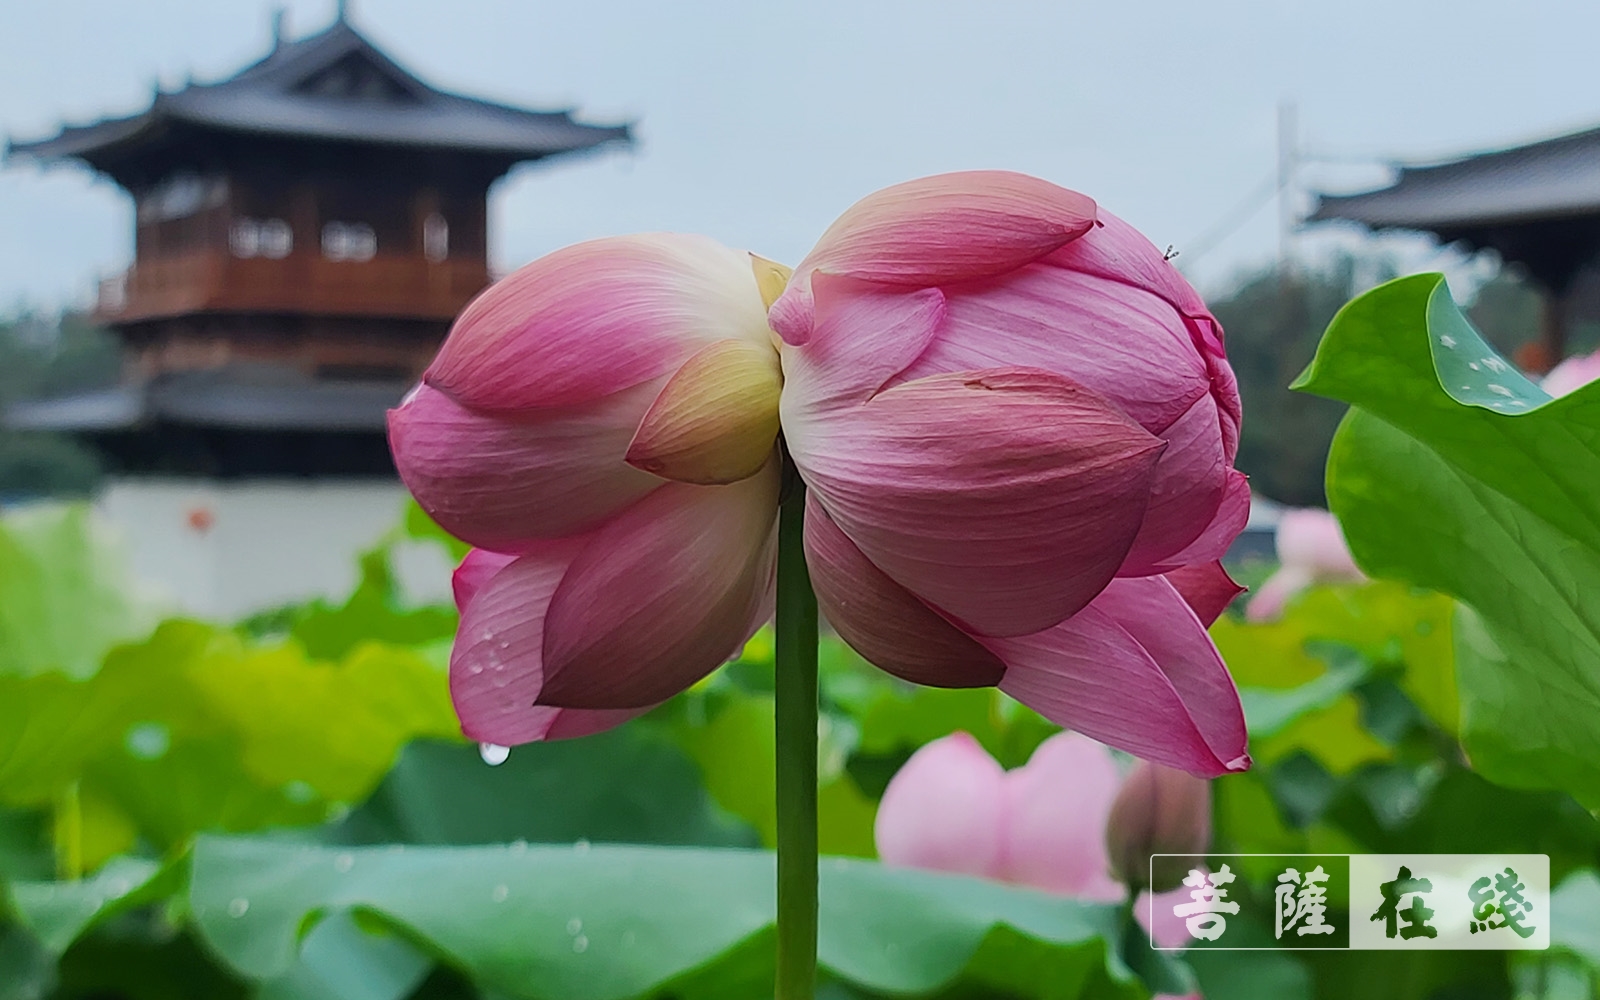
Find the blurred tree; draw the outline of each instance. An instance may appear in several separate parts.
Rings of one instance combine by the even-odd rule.
[[[1287,387],[1312,359],[1322,334],[1336,312],[1362,288],[1393,276],[1392,267],[1383,261],[1365,261],[1343,255],[1322,266],[1283,272],[1269,268],[1243,275],[1233,292],[1210,302],[1212,310],[1226,331],[1228,354],[1239,382],[1245,415],[1237,466],[1251,477],[1253,491],[1280,502],[1298,506],[1326,506],[1323,483],[1328,444],[1346,407],[1327,399],[1289,391]]]
[[[0,324],[0,409],[19,401],[115,384],[120,370],[120,350],[114,338],[83,315],[68,313],[53,318],[24,313]],[[0,428],[0,498],[90,494],[97,485],[102,471],[99,459],[92,449],[65,435],[18,432]]]

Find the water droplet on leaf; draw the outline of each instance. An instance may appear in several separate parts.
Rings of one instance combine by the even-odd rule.
[[[247,912],[249,908],[249,902],[246,898],[239,897],[230,901],[227,907],[227,911],[230,916],[236,918],[244,916]]]
[[[125,735],[124,744],[129,754],[141,760],[155,760],[165,755],[170,747],[170,733],[167,726],[158,722],[144,722],[129,727]]]

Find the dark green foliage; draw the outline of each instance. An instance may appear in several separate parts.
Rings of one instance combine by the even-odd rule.
[[[68,313],[53,320],[26,314],[0,323],[0,411],[16,402],[111,385],[117,380],[121,362],[120,349],[114,337],[82,316]],[[94,490],[103,469],[94,450],[64,435],[9,431],[0,425],[0,500],[41,496],[84,495]]]
[[[1323,473],[1329,443],[1345,407],[1338,403],[1289,391],[1288,386],[1312,359],[1321,335],[1337,311],[1357,290],[1359,262],[1345,256],[1324,267],[1290,271],[1264,270],[1244,277],[1233,293],[1210,302],[1211,310],[1224,327],[1229,358],[1239,383],[1245,414],[1237,466],[1251,477],[1254,491],[1286,504],[1324,506]]]

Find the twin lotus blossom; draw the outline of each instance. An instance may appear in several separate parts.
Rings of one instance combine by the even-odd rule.
[[[404,483],[444,529],[475,546],[455,578],[462,619],[451,662],[451,690],[467,736],[498,746],[598,732],[653,707],[731,658],[772,611],[778,504],[786,474],[806,484],[805,554],[821,609],[840,635],[874,665],[912,682],[949,687],[996,685],[1053,720],[1150,759],[1208,776],[1249,766],[1239,696],[1204,627],[1238,591],[1217,562],[1248,517],[1249,489],[1232,464],[1239,438],[1240,402],[1218,326],[1197,294],[1148,240],[1085,196],[1021,174],[975,171],[916,180],[870,195],[837,220],[795,270],[697,237],[661,234],[595,240],[545,256],[491,287],[465,309],[420,385],[389,418],[391,444]]]
[[[914,753],[886,787],[875,821],[875,842],[880,859],[887,865],[974,875],[1091,901],[1119,902],[1146,889],[1133,910],[1160,947],[1181,947],[1190,940],[1182,920],[1171,913],[1173,904],[1188,901],[1186,888],[1159,885],[1152,901],[1146,885],[1151,853],[1204,854],[1210,849],[1210,783],[1176,770],[1141,762],[1124,778],[1107,748],[1077,733],[1059,733],[1042,743],[1023,767],[1007,772],[967,733],[959,732],[927,744]]]

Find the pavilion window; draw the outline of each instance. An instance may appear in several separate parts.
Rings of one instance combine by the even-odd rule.
[[[436,212],[428,215],[423,224],[423,248],[426,259],[434,264],[442,262],[448,257],[449,247],[449,230],[448,223],[442,215]]]
[[[287,257],[293,248],[293,231],[289,223],[282,219],[263,219],[240,218],[233,222],[229,231],[229,246],[233,256],[240,258],[262,257],[276,261]]]
[[[364,262],[373,259],[377,251],[377,239],[375,231],[370,224],[357,222],[330,221],[323,226],[321,240],[322,253],[327,259],[337,261]]]

